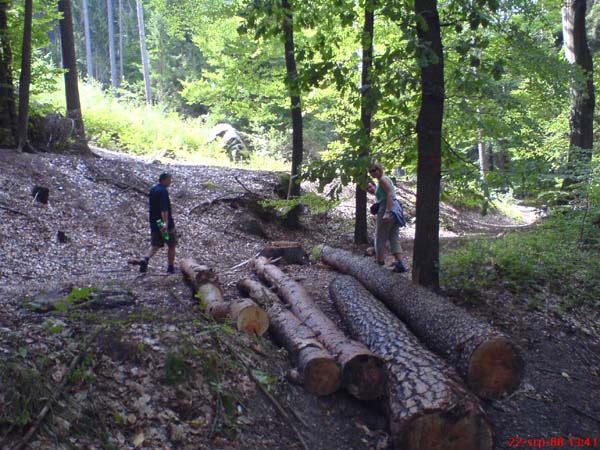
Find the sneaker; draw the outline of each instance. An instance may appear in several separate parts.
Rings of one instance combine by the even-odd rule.
[[[172,274],[176,273],[175,272],[175,270],[174,266],[168,266],[167,271],[167,273]]]
[[[140,272],[144,273],[147,271],[148,265],[148,261],[146,258],[142,258],[140,262]]]
[[[393,271],[393,272],[402,273],[408,272],[408,270],[404,265],[402,261],[397,261],[394,266]]]

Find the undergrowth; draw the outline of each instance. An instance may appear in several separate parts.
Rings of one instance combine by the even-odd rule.
[[[568,308],[584,305],[594,307],[600,305],[600,260],[598,256],[600,249],[600,235],[597,224],[581,221],[585,218],[580,215],[554,216],[530,232],[511,233],[500,239],[487,239],[467,240],[458,248],[441,257],[441,284],[446,291],[472,301],[481,297],[483,291],[490,288],[503,288],[522,296],[523,298],[550,294],[561,298],[561,307]]]

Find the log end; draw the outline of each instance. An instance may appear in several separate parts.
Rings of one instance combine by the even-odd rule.
[[[253,304],[245,307],[237,313],[236,322],[236,326],[238,330],[250,334],[255,334],[262,336],[267,330],[269,326],[269,319],[267,313],[257,305]]]
[[[520,384],[524,375],[524,361],[519,350],[508,338],[498,337],[486,341],[477,347],[470,358],[467,375],[467,382],[471,390],[479,397],[491,399],[502,399],[516,390]]]
[[[386,391],[386,372],[384,360],[378,356],[370,353],[366,353],[357,355],[343,365],[342,382],[343,386],[355,397],[361,400],[372,400],[382,397]]]
[[[394,437],[394,448],[405,450],[492,450],[494,446],[493,431],[489,422],[479,410],[466,411],[460,406],[447,411],[428,413],[420,416],[404,425],[399,433],[394,433],[392,423],[392,433]]]
[[[335,359],[328,357],[321,357],[310,360],[304,368],[303,373],[303,379],[305,388],[314,395],[319,396],[323,396],[331,394],[337,391],[341,385],[341,370]]]

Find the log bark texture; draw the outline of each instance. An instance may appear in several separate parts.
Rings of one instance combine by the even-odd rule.
[[[320,396],[331,394],[339,389],[341,385],[341,370],[335,359],[318,340],[314,331],[304,324],[290,311],[284,306],[279,298],[265,286],[258,281],[250,279],[244,279],[237,284],[241,291],[248,295],[265,308],[269,318],[269,330],[275,340],[285,347],[296,364],[300,373],[300,380],[306,390],[315,395]]]
[[[491,450],[493,446],[493,431],[479,404],[479,400],[464,387],[456,372],[434,354],[424,349],[408,328],[354,278],[346,275],[339,275],[329,286],[330,294],[353,336],[363,342],[374,352],[385,358],[388,376],[387,389],[387,407],[394,448],[404,450]]]
[[[359,399],[373,399],[381,397],[385,391],[385,371],[384,360],[370,351],[362,344],[348,338],[317,306],[303,287],[283,273],[279,268],[269,263],[265,257],[260,257],[255,260],[255,267],[258,274],[268,282],[277,288],[278,293],[290,307],[295,316],[314,331],[318,339],[336,358],[342,369],[342,385],[354,396]]]
[[[206,313],[210,315],[216,320],[221,321],[229,318],[235,323],[238,330],[251,334],[263,335],[269,327],[268,317],[265,311],[249,299],[241,299],[231,302],[225,302],[223,292],[216,273],[210,267],[199,264],[191,258],[185,258],[180,262],[181,270],[190,282],[195,293]]]
[[[500,399],[515,391],[524,376],[524,362],[519,349],[508,337],[502,334],[486,323],[471,316],[466,312],[440,296],[410,281],[379,266],[372,259],[356,256],[346,251],[324,246],[321,255],[324,262],[342,272],[353,276],[393,311],[428,348],[444,358],[455,367],[473,392],[483,398]]]

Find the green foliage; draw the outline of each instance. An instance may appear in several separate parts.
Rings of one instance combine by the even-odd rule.
[[[560,296],[565,305],[582,304],[597,308],[600,297],[600,260],[597,256],[600,249],[600,241],[598,237],[598,226],[591,223],[582,224],[583,214],[571,215],[555,215],[531,232],[512,233],[501,239],[465,241],[464,245],[441,258],[441,282],[447,291],[471,298],[477,298],[484,290],[494,287],[502,287],[525,297],[536,295],[540,290]]]
[[[336,200],[330,200],[311,192],[288,200],[284,199],[280,200],[267,200],[259,201],[260,205],[265,208],[272,208],[276,210],[279,215],[284,216],[297,206],[307,206],[311,214],[320,214],[329,211],[334,208],[340,203]]]

